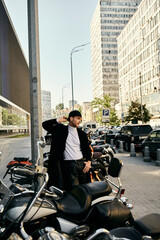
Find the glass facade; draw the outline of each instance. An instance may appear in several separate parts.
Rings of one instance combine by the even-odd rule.
[[[9,18],[4,2],[0,0],[0,134],[4,132],[21,131],[21,130],[28,131],[29,127],[30,98],[29,81],[29,69],[21,48],[15,32],[12,24]]]
[[[8,13],[7,13],[2,1],[0,1],[0,95],[7,99],[26,111],[30,113],[30,99],[29,76],[29,69],[21,48],[15,32],[11,23],[8,17]]]

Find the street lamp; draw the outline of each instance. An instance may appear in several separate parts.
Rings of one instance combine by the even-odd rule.
[[[62,88],[62,100],[63,110],[64,108],[64,103],[63,105],[64,100],[63,93],[63,89],[68,87],[70,84],[71,83],[64,85]]]
[[[73,80],[73,72],[72,57],[73,53],[79,52],[80,51],[84,49],[76,49],[84,46],[85,46],[91,43],[85,43],[87,44],[83,44],[75,47],[71,50],[70,57],[71,71],[71,78],[72,92],[72,110],[74,110],[74,95]]]

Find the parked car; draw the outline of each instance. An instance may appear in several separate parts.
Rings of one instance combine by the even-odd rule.
[[[93,132],[91,133],[95,133],[95,132],[97,128],[97,126],[96,121],[87,121],[89,122],[84,122],[82,130],[83,129],[84,130],[86,128],[91,128],[89,129]]]
[[[148,134],[152,131],[152,127],[150,125],[144,124],[129,124],[131,125],[126,125],[122,126],[122,127],[118,134],[115,136],[114,141],[116,145],[116,147],[119,147],[119,141],[123,141],[124,143],[124,147],[126,151],[130,151],[130,147],[131,143],[134,143],[136,149],[141,149],[142,147],[142,142],[146,137],[147,139]]]
[[[95,133],[97,136],[103,135],[104,134],[108,132],[108,128],[98,128]]]
[[[119,132],[121,130],[117,129],[109,129],[108,132],[107,131],[104,137],[104,138],[106,141],[106,143],[110,143],[111,141],[111,139],[115,139],[115,137]]]
[[[160,129],[156,129],[155,131],[154,129],[142,143],[142,153],[144,156],[144,150],[147,145],[149,148],[150,157],[154,159],[157,159],[157,149],[160,149]]]

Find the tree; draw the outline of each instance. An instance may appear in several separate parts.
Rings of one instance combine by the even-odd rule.
[[[80,106],[78,110],[81,114],[82,112],[82,107]]]
[[[61,103],[56,106],[56,110],[60,110],[64,109],[64,105],[65,104]]]
[[[96,108],[100,108],[98,109],[100,110],[107,108],[110,108],[111,104],[110,104],[113,99],[114,98],[112,98],[108,95],[106,95],[101,98],[96,98],[98,97],[94,98],[94,99],[91,103],[92,107]]]
[[[94,98],[94,99],[91,103],[92,107],[100,109],[99,110],[96,114],[96,121],[100,123],[102,123],[102,110],[108,108],[110,109],[110,117],[109,124],[112,125],[119,125],[120,123],[120,121],[117,116],[116,113],[115,109],[111,108],[111,101],[114,99],[109,96],[110,95],[106,95],[101,98],[96,98],[98,97]]]
[[[115,109],[112,108],[110,111],[110,118],[109,122],[111,126],[119,126],[120,124],[120,119],[118,119],[118,117],[116,113]]]
[[[8,117],[8,110],[6,109],[2,109],[2,123],[3,125],[7,125],[8,121],[7,123]]]
[[[5,125],[14,125],[19,126],[26,125],[26,123],[25,119],[21,116],[20,116],[17,114],[8,113],[8,110],[6,109],[2,109],[2,124]]]
[[[138,101],[132,102],[134,101],[131,101],[131,105],[128,110],[128,115],[125,117],[125,121],[128,122],[133,122],[137,123],[139,119],[141,122],[142,120],[141,109],[141,105]],[[146,107],[146,104],[144,104],[143,106],[142,104],[143,118],[143,122],[145,123],[149,121],[151,119],[152,115],[152,113],[151,115]]]

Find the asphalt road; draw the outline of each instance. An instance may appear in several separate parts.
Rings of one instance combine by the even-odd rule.
[[[116,153],[116,157],[120,158],[123,162],[123,167],[121,175],[121,180],[122,184],[125,189],[125,195],[134,206],[132,212],[134,217],[138,218],[147,214],[153,213],[160,213],[160,167],[156,166],[154,161],[148,162],[144,162],[142,157],[140,153],[135,157],[130,157],[129,153],[123,152],[125,153]],[[0,138],[0,150],[2,153],[2,157],[0,165],[0,178],[2,179],[6,170],[6,166],[9,161],[13,160],[14,157],[31,157],[31,150],[30,137],[25,137],[21,138]],[[10,180],[4,178],[4,182],[8,185]],[[46,150],[48,152],[48,146]]]

